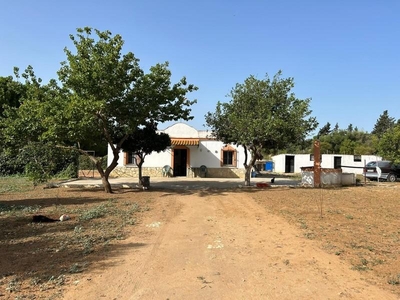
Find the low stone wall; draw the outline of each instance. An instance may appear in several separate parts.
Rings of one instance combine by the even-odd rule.
[[[138,178],[139,176],[139,168],[135,167],[117,167],[111,172],[110,177],[129,177]],[[159,167],[155,168],[142,168],[142,176],[158,177],[162,177],[163,176],[162,171],[163,167]]]
[[[322,187],[333,186],[347,186],[356,185],[355,174],[351,173],[342,173],[342,170],[340,169],[321,168],[320,182]],[[301,173],[302,177],[302,185],[305,186],[314,187],[314,171],[312,167],[306,167],[308,168],[303,168]]]
[[[227,168],[207,168],[207,172],[205,177],[212,178],[245,178],[245,169]],[[139,169],[136,167],[116,167],[109,176],[112,177],[128,177],[139,178]],[[159,177],[163,177],[162,167],[158,167],[148,168],[142,167],[142,176]],[[187,171],[187,177],[191,178],[202,177],[202,175],[199,168],[189,168]],[[170,175],[172,177],[172,169]]]

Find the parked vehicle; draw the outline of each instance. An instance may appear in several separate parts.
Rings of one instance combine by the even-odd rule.
[[[400,165],[398,164],[394,164],[393,162],[389,161],[372,161],[368,163],[367,163],[364,169],[364,176],[369,179],[372,180],[378,180],[378,176],[380,180],[385,180],[389,182],[395,182],[400,176]],[[381,169],[377,169],[377,168],[377,167]]]

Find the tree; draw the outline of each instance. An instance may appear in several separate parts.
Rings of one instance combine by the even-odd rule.
[[[139,60],[130,52],[124,55],[121,52],[124,43],[120,35],[112,36],[111,32],[94,30],[96,37],[92,37],[92,28],[86,27],[77,30],[77,34],[69,36],[76,48],[74,52],[64,48],[68,60],[61,63],[61,67],[58,72],[60,87],[54,79],[48,85],[41,85],[34,75],[32,70],[25,75],[29,89],[22,106],[9,112],[10,120],[8,137],[17,136],[28,140],[33,138],[45,143],[52,143],[60,147],[73,148],[85,155],[89,154],[78,146],[83,142],[91,144],[101,141],[108,144],[112,151],[112,162],[103,171],[101,159],[90,156],[101,176],[105,191],[111,194],[112,190],[108,179],[111,172],[117,165],[122,144],[138,129],[150,122],[155,123],[181,119],[186,120],[192,119],[190,106],[196,102],[187,99],[186,94],[198,89],[194,85],[188,84],[185,77],[175,84],[171,85],[171,72],[168,68],[168,63],[158,64],[150,68],[150,72],[146,74],[139,66]]]
[[[355,149],[356,143],[350,139],[346,138],[347,139],[344,139],[340,146],[340,154],[351,154],[349,155],[355,154]]]
[[[229,94],[231,100],[225,104],[218,101],[215,112],[208,112],[206,116],[206,123],[212,130],[215,137],[225,143],[230,143],[243,146],[245,151],[245,159],[244,166],[246,170],[245,179],[245,185],[250,185],[250,172],[256,161],[262,158],[262,152],[269,154],[285,148],[289,145],[302,143],[308,133],[316,128],[317,124],[315,117],[308,117],[311,113],[309,108],[310,99],[300,100],[291,91],[294,86],[293,78],[282,79],[280,70],[271,80],[267,75],[265,79],[260,80],[251,75],[241,84],[236,84]],[[248,151],[252,154],[248,164]]]
[[[379,117],[374,126],[374,128],[372,132],[370,133],[375,134],[379,137],[381,137],[384,133],[395,125],[395,119],[389,116],[388,111],[389,110],[385,110]]]
[[[350,133],[352,133],[354,129],[352,124],[350,123],[348,126],[347,131]]]
[[[337,122],[334,127],[333,132],[335,132],[339,131],[339,125]]]
[[[45,182],[55,176],[66,178],[76,178],[78,174],[78,153],[69,149],[56,147],[50,144],[37,143],[31,142],[20,149],[18,159],[25,162],[24,171],[25,175],[33,181],[34,187],[39,183]]]
[[[3,116],[4,108],[7,107],[18,107],[20,104],[20,100],[23,96],[25,92],[25,86],[19,82],[14,80],[12,76],[6,77],[0,77],[0,116]],[[19,70],[14,70],[17,72]]]
[[[23,172],[24,166],[22,162],[18,160],[18,151],[11,151],[5,148],[5,142],[4,142],[1,118],[4,117],[4,111],[9,107],[19,107],[21,99],[25,93],[25,86],[19,82],[15,80],[11,75],[7,77],[0,77],[0,144],[0,176],[5,175],[11,175],[20,174]]]
[[[397,125],[392,128],[388,129],[382,136],[379,141],[378,147],[378,151],[379,155],[380,155],[386,159],[391,160],[392,160],[397,163],[400,163],[400,125]]]
[[[328,121],[327,124],[322,127],[319,131],[317,135],[319,137],[325,135],[329,135],[327,134],[331,133],[331,125]]]
[[[157,124],[153,123],[148,123],[145,127],[139,128],[125,140],[122,146],[123,151],[131,153],[136,156],[136,164],[139,170],[139,184],[141,183],[142,177],[142,166],[145,160],[145,157],[153,152],[157,152],[158,153],[164,150],[171,145],[171,140],[168,134],[164,133],[157,133]]]

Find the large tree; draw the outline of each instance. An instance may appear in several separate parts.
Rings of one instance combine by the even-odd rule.
[[[168,134],[160,132],[157,132],[157,124],[153,123],[148,123],[143,128],[139,128],[126,139],[122,145],[123,151],[135,155],[135,162],[138,167],[139,171],[139,184],[141,183],[142,177],[142,167],[144,162],[147,155],[153,152],[160,152],[164,150],[171,145],[171,140]]]
[[[372,134],[354,128],[352,124],[348,125],[347,129],[339,129],[339,127],[327,134],[319,136],[315,136],[314,139],[319,139],[321,146],[321,153],[325,153],[348,154],[355,154],[362,155],[373,154],[376,152],[374,146],[376,143]]]
[[[379,117],[375,124],[373,129],[371,133],[375,134],[379,137],[380,137],[388,130],[392,128],[395,124],[395,118],[390,117],[388,113],[388,110],[385,110]]]
[[[6,77],[0,77],[0,174],[5,174],[10,175],[22,172],[23,166],[17,159],[18,151],[6,151],[9,150],[5,148],[5,140],[4,142],[1,118],[3,118],[5,109],[11,108],[15,108],[20,106],[21,99],[25,93],[25,86],[11,76]]]
[[[188,99],[185,95],[197,89],[194,85],[188,84],[185,77],[176,83],[171,85],[171,72],[168,68],[168,63],[156,64],[147,74],[139,67],[139,61],[131,51],[122,55],[123,40],[120,35],[112,35],[110,31],[101,31],[85,27],[77,30],[77,35],[69,35],[75,47],[74,52],[65,47],[66,59],[58,72],[60,88],[53,79],[48,85],[42,86],[35,76],[26,76],[30,91],[25,98],[22,109],[14,110],[14,123],[9,126],[15,132],[28,139],[34,137],[45,143],[50,142],[58,146],[73,148],[88,156],[88,153],[78,146],[84,142],[89,144],[101,141],[108,144],[112,151],[113,158],[111,163],[104,171],[101,165],[101,159],[90,156],[101,176],[105,191],[111,193],[112,189],[108,179],[111,172],[117,165],[122,144],[135,131],[149,122],[155,123],[181,119],[188,120],[192,118],[190,106],[196,102]],[[94,30],[95,36],[91,36]],[[14,133],[10,132],[9,137]]]
[[[262,153],[271,154],[290,145],[302,143],[309,132],[315,129],[317,125],[316,119],[310,116],[311,112],[309,108],[310,99],[298,99],[292,91],[294,84],[293,78],[281,78],[281,70],[271,80],[267,75],[265,79],[260,80],[253,76],[248,77],[244,82],[236,85],[229,94],[231,101],[223,103],[218,101],[215,112],[209,112],[206,116],[206,123],[212,130],[216,138],[221,140],[225,143],[230,143],[243,146],[245,151],[245,159],[244,166],[246,170],[245,179],[245,185],[250,185],[250,172],[256,161],[262,158]],[[248,150],[252,156],[249,160],[247,154]]]
[[[18,107],[20,104],[20,99],[24,96],[25,92],[25,86],[20,82],[15,80],[11,75],[7,77],[0,77],[0,116],[3,116],[4,109],[7,107]],[[15,71],[18,72],[17,68]]]
[[[379,141],[378,146],[378,151],[379,155],[380,155],[386,159],[391,160],[392,160],[397,163],[400,164],[400,124],[397,125],[389,129],[384,133]]]
[[[331,125],[328,121],[326,124],[326,125],[323,126],[319,131],[317,135],[318,137],[330,134],[332,130],[331,129]]]

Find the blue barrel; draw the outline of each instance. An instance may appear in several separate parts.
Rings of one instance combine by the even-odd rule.
[[[273,161],[267,161],[264,166],[264,171],[273,171]]]

